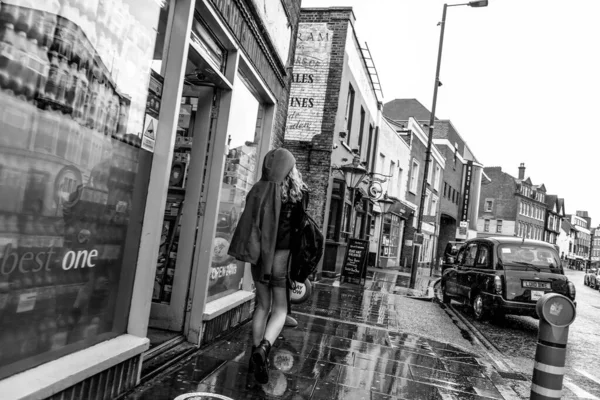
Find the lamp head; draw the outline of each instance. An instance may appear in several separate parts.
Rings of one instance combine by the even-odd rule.
[[[488,5],[488,0],[482,0],[478,1],[472,1],[467,4],[471,7],[487,7]]]

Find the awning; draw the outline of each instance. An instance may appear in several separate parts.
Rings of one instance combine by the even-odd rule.
[[[390,208],[388,212],[396,214],[405,219],[409,218],[412,212],[413,213],[414,212],[411,207],[404,203],[400,200],[398,199],[394,199],[394,203]]]

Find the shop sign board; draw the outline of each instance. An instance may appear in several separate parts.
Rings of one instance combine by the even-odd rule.
[[[369,241],[359,239],[351,238],[348,242],[346,253],[342,269],[341,277],[342,281],[347,280],[352,283],[361,284],[366,274],[366,269],[369,250]]]
[[[290,93],[290,99],[286,129],[286,139],[304,141],[311,141],[314,136],[321,133],[325,104],[326,91],[324,89],[327,85],[332,44],[333,30],[329,28],[327,23],[300,23],[298,30],[296,49],[294,61],[292,83]]]
[[[465,179],[463,191],[463,199],[461,213],[461,221],[466,221],[470,218],[468,214],[470,201],[470,190],[472,178],[472,174],[473,162],[472,160],[468,160],[465,166]]]

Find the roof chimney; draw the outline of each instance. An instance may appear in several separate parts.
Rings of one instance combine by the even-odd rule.
[[[521,163],[519,167],[519,170],[518,179],[523,180],[525,177],[525,164],[523,163]]]

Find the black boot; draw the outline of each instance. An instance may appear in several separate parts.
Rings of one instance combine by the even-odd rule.
[[[257,346],[252,345],[252,349],[249,360],[249,365],[248,369],[249,373],[254,373],[256,365],[254,362],[252,355],[257,348]]]
[[[268,340],[264,339],[260,342],[259,346],[254,349],[251,358],[255,365],[254,375],[257,382],[261,384],[265,384],[268,383],[269,377],[268,371],[269,367],[269,355],[271,347],[271,344]]]

